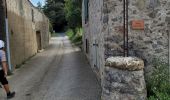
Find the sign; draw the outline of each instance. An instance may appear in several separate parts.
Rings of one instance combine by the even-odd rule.
[[[144,20],[132,20],[132,29],[137,30],[144,30]]]

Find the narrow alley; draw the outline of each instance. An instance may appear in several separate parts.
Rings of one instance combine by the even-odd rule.
[[[28,61],[20,68],[14,72],[15,74],[9,77],[9,82],[12,89],[12,90],[16,91],[16,96],[13,100],[100,100],[100,93],[101,91],[100,86],[95,75],[92,71],[85,57],[78,47],[73,47],[67,37],[68,36],[62,35],[64,36],[56,37],[51,39],[49,47],[43,51],[44,52],[39,53]],[[6,98],[5,93],[2,88],[1,90],[0,88],[0,100],[5,100]]]

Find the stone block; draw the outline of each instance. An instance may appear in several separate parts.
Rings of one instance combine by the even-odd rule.
[[[106,66],[108,66],[124,70],[129,70],[133,71],[136,70],[140,70],[144,68],[144,64],[143,60],[139,59],[140,58],[128,57],[110,57],[112,58],[108,58],[106,61]]]
[[[143,62],[142,60],[138,58],[128,57],[112,57],[108,59],[107,58],[104,74],[103,85],[102,90],[103,88],[102,96],[102,100],[146,100],[147,97],[146,86],[144,78],[144,74],[143,69],[144,67]],[[134,70],[133,68],[137,68],[138,68],[138,70]],[[132,70],[130,70],[128,68],[129,66]],[[133,66],[134,67],[132,68],[131,66]],[[115,67],[116,66],[118,67]],[[122,68],[123,67],[125,68]]]

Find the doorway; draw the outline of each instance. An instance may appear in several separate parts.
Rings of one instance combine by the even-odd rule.
[[[40,31],[36,31],[36,35],[37,47],[37,51],[41,50],[42,49],[41,40],[41,32]]]

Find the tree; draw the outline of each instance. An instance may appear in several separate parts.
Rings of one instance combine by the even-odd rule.
[[[50,21],[53,26],[55,31],[61,31],[64,27],[66,22],[65,18],[64,7],[64,0],[46,0],[46,3],[44,7],[43,6],[43,10],[47,17],[48,16],[50,20]]]
[[[37,8],[40,10],[42,10],[42,6],[41,2],[38,2],[37,4]]]
[[[73,29],[74,32],[77,27],[80,28],[82,23],[80,22],[82,22],[81,15],[81,10],[82,0],[46,0],[45,6],[43,8],[44,13],[49,17],[50,21],[52,24],[55,30],[57,31],[57,29],[62,29],[66,26],[64,25],[68,25],[69,28]]]
[[[73,30],[76,35],[75,30],[76,28],[80,28],[82,24],[81,10],[82,8],[81,9],[82,5],[81,7],[82,1],[83,0],[65,0],[65,13],[66,21],[68,22],[68,26],[72,29],[73,29]]]

